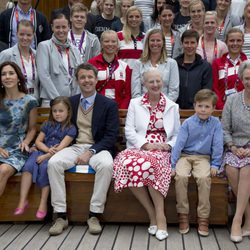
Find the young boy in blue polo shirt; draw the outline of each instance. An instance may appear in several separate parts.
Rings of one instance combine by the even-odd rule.
[[[189,205],[187,192],[188,184],[188,179],[192,174],[196,182],[198,189],[198,205],[197,209],[198,223],[198,233],[202,236],[209,236],[209,230],[210,200],[209,202],[211,183],[211,177],[216,176],[218,170],[222,162],[223,146],[223,133],[221,124],[218,118],[211,116],[217,101],[217,97],[215,93],[208,89],[202,89],[195,94],[194,103],[195,114],[184,121],[180,129],[175,146],[173,147],[171,159],[172,169],[173,175],[175,175],[175,184],[177,205],[177,209],[179,220],[179,231],[182,235],[188,233],[189,229]]]

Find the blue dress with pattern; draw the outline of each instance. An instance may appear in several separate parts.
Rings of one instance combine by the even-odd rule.
[[[5,163],[10,165],[18,171],[22,168],[28,156],[20,151],[19,145],[23,140],[25,138],[28,127],[29,118],[29,114],[32,109],[38,106],[38,103],[36,99],[30,95],[26,95],[23,97],[15,100],[5,99],[3,101],[3,107],[0,108],[0,147],[1,147],[9,152],[9,158],[3,158],[0,154],[0,163]]]
[[[62,128],[61,124],[56,122],[52,123],[48,121],[44,123],[41,129],[41,131],[45,134],[44,143],[47,147],[51,147],[61,143],[60,142],[65,138],[63,137],[68,136],[74,139],[76,137],[77,131],[76,127],[74,125],[70,125],[69,127]],[[35,151],[33,152],[32,152],[21,171],[24,172],[28,172],[32,174],[32,179],[34,184],[35,183],[40,187],[42,188],[49,185],[49,181],[47,171],[48,160],[44,160],[43,162],[39,164],[36,162],[38,157],[45,154],[44,152],[40,151]],[[74,165],[73,162],[72,165]]]

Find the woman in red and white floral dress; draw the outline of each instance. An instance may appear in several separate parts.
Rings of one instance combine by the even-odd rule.
[[[127,149],[118,154],[114,161],[114,169],[113,176],[115,180],[115,191],[119,192],[124,188],[129,187],[132,192],[144,207],[148,214],[150,221],[150,226],[148,229],[149,234],[155,235],[158,240],[162,240],[168,237],[166,218],[164,212],[164,198],[166,197],[171,179],[170,152],[175,143],[180,124],[178,105],[169,99],[161,92],[163,84],[161,74],[157,69],[151,69],[143,74],[143,78],[144,84],[148,91],[143,96],[131,100],[128,110],[125,128],[125,133],[127,141]]]

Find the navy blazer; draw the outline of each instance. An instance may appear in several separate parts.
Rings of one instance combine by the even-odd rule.
[[[115,151],[115,143],[116,143],[119,131],[119,122],[118,107],[116,103],[112,100],[104,96],[97,93],[94,103],[92,121],[92,135],[95,143],[90,148],[96,150],[96,154],[97,153],[103,150],[108,150],[114,157]],[[71,97],[70,96],[70,100],[72,108],[72,117],[71,121],[77,128],[77,114],[81,95],[79,94]]]

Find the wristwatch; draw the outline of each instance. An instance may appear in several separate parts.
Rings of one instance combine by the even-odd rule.
[[[96,150],[94,149],[88,149],[88,152],[89,150],[92,154],[92,155],[96,154]]]

